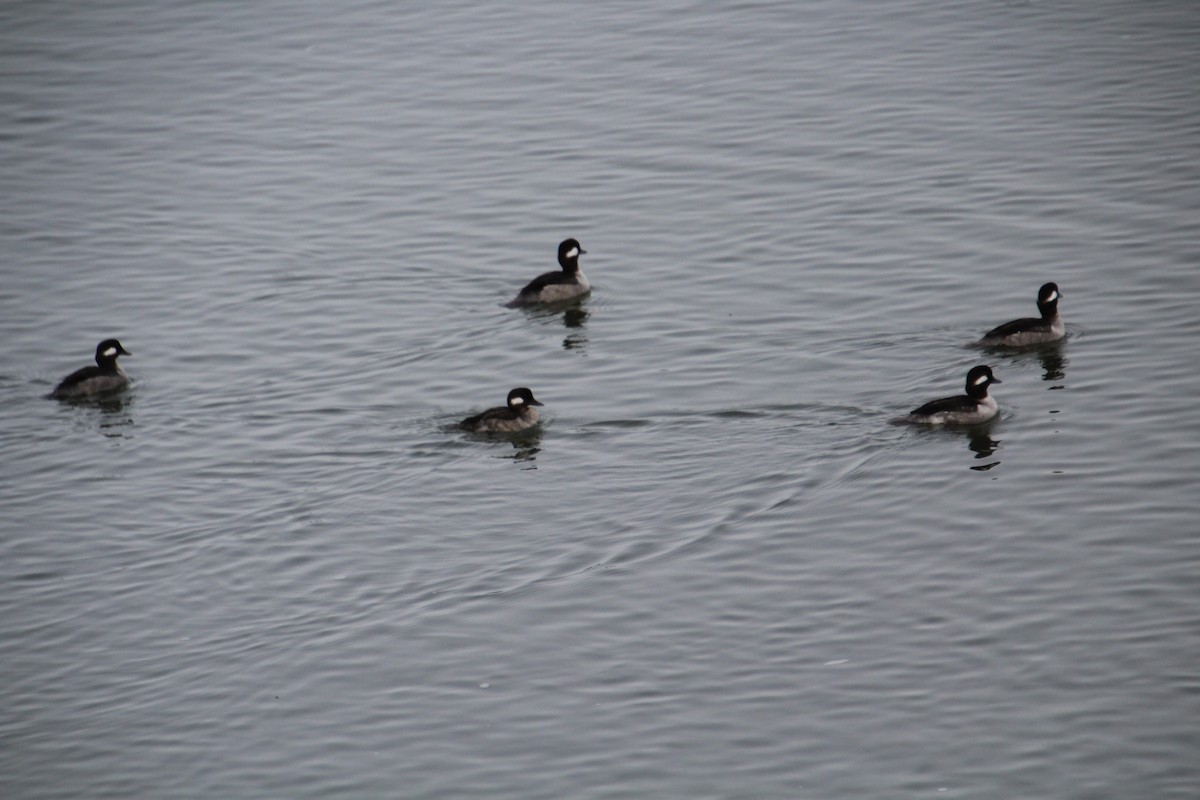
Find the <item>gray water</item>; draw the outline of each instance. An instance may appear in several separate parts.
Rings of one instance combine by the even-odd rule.
[[[353,3],[10,3],[0,7],[0,797],[89,798],[1193,798],[1200,795],[1200,514],[1196,339],[1200,336],[1200,12],[1194,2],[932,2],[761,4],[409,4]],[[889,421],[926,400],[959,392],[968,367],[986,361],[996,369],[1001,418],[977,431],[918,431]],[[70,406],[43,397],[108,335],[123,340],[133,386],[119,402]],[[1038,285],[1061,284],[1066,343],[1034,352],[985,353],[967,346],[991,325],[1032,313]],[[574,308],[525,312],[502,305],[575,235],[595,291]],[[489,439],[447,429],[526,384],[546,403],[545,423],[524,437]]]

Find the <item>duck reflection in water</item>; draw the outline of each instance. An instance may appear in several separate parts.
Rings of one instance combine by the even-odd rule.
[[[1001,442],[990,435],[991,423],[965,429],[968,449],[974,453],[977,460],[990,458],[999,449]],[[996,460],[985,464],[979,464],[969,467],[975,471],[987,471],[1000,464],[1000,460]]]
[[[1069,362],[1063,354],[1063,341],[1059,340],[1042,346],[1035,350],[1043,371],[1043,381],[1052,382],[1064,380]],[[1051,389],[1061,389],[1063,386],[1055,386]]]
[[[511,443],[515,452],[505,457],[517,462],[526,464],[526,469],[536,469],[536,458],[541,449],[542,429],[539,427],[525,431],[513,436]]]
[[[575,306],[575,307],[564,309],[563,318],[564,326],[568,328],[582,328],[590,315],[589,311],[581,306]]]
[[[113,439],[132,439],[135,422],[132,414],[134,399],[132,395],[108,395],[99,397],[79,398],[62,401],[63,406],[72,409],[89,428],[93,428],[103,437]]]
[[[1069,362],[1064,353],[1064,338],[1052,342],[1019,348],[1000,346],[989,346],[984,348],[988,352],[1005,358],[1008,365],[1016,365],[1028,362],[1036,358],[1042,369],[1042,380],[1048,382],[1058,382],[1065,378]],[[1048,387],[1053,390],[1065,388],[1060,385]]]
[[[588,338],[584,329],[584,325],[590,314],[585,308],[577,307],[565,309],[563,315],[563,324],[570,329],[578,329],[563,340],[563,348],[567,350],[585,350],[588,343]]]
[[[543,430],[541,424],[513,433],[500,433],[492,432],[475,435],[493,440],[498,444],[506,443],[511,446],[511,451],[507,447],[497,451],[491,458],[509,460],[522,464],[524,469],[536,469],[536,459],[541,450],[541,446]]]
[[[552,304],[522,307],[529,320],[545,325],[556,319],[560,320],[564,327],[572,332],[564,338],[562,345],[565,350],[585,351],[588,344],[588,338],[585,324],[590,316],[590,312],[584,305],[583,299],[577,298],[566,301]]]
[[[979,461],[991,458],[1001,446],[1002,441],[991,436],[995,421],[989,421],[984,423],[969,426],[963,425],[938,427],[928,431],[928,435],[957,439],[965,439],[968,450],[974,454],[974,460]],[[999,465],[1001,460],[997,459],[986,463],[976,463],[969,466],[972,471],[987,471]],[[904,424],[898,420],[897,424]]]

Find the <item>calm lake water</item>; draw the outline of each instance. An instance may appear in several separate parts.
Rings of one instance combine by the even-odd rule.
[[[704,4],[401,4],[354,3],[22,2],[0,6],[0,756],[0,796],[7,798],[1195,798],[1200,792],[1200,367],[1200,13],[1193,2],[951,2]],[[889,421],[928,399],[959,392],[968,367],[992,364],[1001,418],[979,431],[918,431]],[[115,404],[69,406],[43,396],[110,335],[128,347],[132,389]],[[985,354],[968,345],[992,325],[1032,313],[1039,284],[1059,282],[1068,341],[1044,351]],[[502,305],[575,235],[595,291],[575,308],[521,312]],[[475,437],[446,429],[522,384],[547,404],[544,425],[517,439]]]

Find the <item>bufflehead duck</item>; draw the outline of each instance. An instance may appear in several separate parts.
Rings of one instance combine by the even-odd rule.
[[[1057,309],[1060,293],[1056,283],[1050,282],[1042,285],[1038,292],[1037,305],[1042,317],[1018,319],[996,327],[983,336],[979,343],[991,346],[1023,346],[1056,341],[1064,337],[1065,328]]]
[[[586,277],[579,268],[578,257],[586,252],[575,238],[568,238],[559,245],[557,257],[562,271],[544,273],[531,281],[506,305],[513,307],[528,305],[559,302],[581,296],[590,291],[590,285]]]
[[[117,362],[118,355],[132,355],[123,348],[117,339],[106,339],[98,344],[95,355],[96,365],[84,367],[64,378],[48,397],[55,399],[77,399],[91,397],[123,389],[128,385],[128,378]]]
[[[998,408],[995,399],[988,395],[988,385],[1002,382],[995,378],[990,367],[986,365],[978,365],[969,371],[966,378],[966,394],[931,401],[916,409],[903,419],[907,422],[938,425],[943,424],[972,425],[988,421],[997,414]]]
[[[544,406],[541,402],[535,399],[530,389],[523,387],[511,389],[508,395],[506,407],[495,407],[461,421],[460,427],[473,432],[517,432],[533,426],[538,422],[539,414],[533,406]]]

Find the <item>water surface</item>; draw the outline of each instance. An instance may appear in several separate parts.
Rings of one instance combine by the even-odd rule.
[[[1189,3],[921,3],[877,4],[398,6],[391,4],[12,3],[0,11],[0,265],[0,701],[0,794],[6,797],[971,798],[1193,797],[1200,782],[1200,619],[1195,341],[1200,333],[1198,18]],[[1001,418],[981,430],[921,431],[888,423],[925,400],[953,393],[981,359],[996,369]],[[133,388],[115,404],[69,406],[42,397],[109,335],[125,343]],[[1061,284],[1068,341],[1030,352],[979,352],[968,343],[995,324],[1031,313],[1044,280]],[[574,308],[525,312],[502,305],[575,235],[594,293]],[[446,431],[524,384],[548,405],[539,430],[509,441]]]

